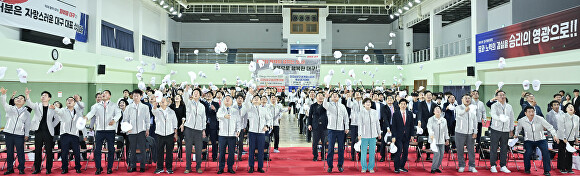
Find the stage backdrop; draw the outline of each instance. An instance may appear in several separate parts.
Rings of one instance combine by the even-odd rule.
[[[253,61],[258,63],[259,59],[264,61],[264,67],[260,68],[257,63],[257,68],[253,74],[257,79],[258,87],[265,87],[266,83],[270,87],[276,87],[280,92],[283,89],[289,90],[304,87],[315,87],[319,82],[321,58],[319,54],[313,55],[280,54],[253,54]],[[274,68],[280,68],[285,72],[281,75],[275,75],[269,67],[269,63],[273,63]]]
[[[506,27],[476,35],[476,62],[481,62],[494,60],[498,60],[499,57],[510,58],[556,52],[576,49],[580,49],[580,41],[578,35],[578,18],[580,18],[580,6],[544,16],[512,25]]]
[[[54,0],[2,0],[0,3],[0,24],[19,28],[23,28],[59,36],[66,37],[82,42],[86,42],[88,33],[87,34],[88,15],[85,14],[78,11],[74,5],[65,3],[64,1]]]

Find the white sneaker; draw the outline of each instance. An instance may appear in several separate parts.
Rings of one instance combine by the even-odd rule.
[[[473,173],[477,173],[478,171],[474,168],[476,167],[469,167],[469,171]]]
[[[361,173],[366,173],[366,170],[361,170]]]
[[[497,173],[497,170],[495,166],[492,166],[490,170],[492,173]]]
[[[274,153],[280,153],[280,151],[276,149],[274,149]]]
[[[501,171],[505,173],[510,173],[512,172],[508,169],[506,168],[508,167],[505,166],[501,167],[500,171]]]
[[[458,171],[459,173],[463,173],[465,168],[463,167],[459,167]]]

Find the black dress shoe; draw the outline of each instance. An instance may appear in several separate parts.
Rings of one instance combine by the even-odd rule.
[[[436,173],[436,171],[435,170],[431,170],[430,173]]]
[[[381,158],[379,162],[385,162],[385,158],[383,158],[385,157]]]
[[[131,173],[136,171],[136,168],[131,168],[126,171],[129,173]]]
[[[47,174],[51,174],[51,170],[47,170],[46,173]]]
[[[82,173],[81,169],[76,169],[76,173]]]
[[[443,172],[439,169],[434,170],[439,173],[441,173]]]
[[[254,172],[254,168],[252,167],[250,167],[248,171],[248,173],[253,173]]]
[[[169,174],[173,174],[174,173],[172,169],[168,169],[167,172]]]
[[[395,168],[394,173],[399,174],[400,172],[397,168],[396,170]]]
[[[433,160],[429,157],[425,159],[427,160],[425,161],[429,161]]]
[[[232,169],[228,169],[228,173],[235,174],[235,171]]]
[[[318,161],[317,157],[315,157],[311,160],[314,161]]]
[[[113,173],[112,169],[107,169],[107,174],[112,174]]]
[[[143,173],[147,170],[144,168],[140,168],[140,172]]]
[[[62,170],[61,174],[67,174],[68,172],[69,171],[65,169],[63,170]]]
[[[211,160],[213,161],[211,162],[217,162],[217,159],[215,158]]]
[[[257,172],[258,171],[260,173],[265,173],[265,172],[262,168],[258,168]]]
[[[32,174],[37,174],[41,172],[40,170],[34,170]]]
[[[8,175],[14,173],[14,170],[9,170],[5,172],[4,175]]]
[[[217,174],[222,174],[223,172],[223,170],[221,169],[219,170],[218,170]]]
[[[528,170],[525,170],[524,173],[528,174],[532,173]]]
[[[338,170],[339,172],[343,172],[344,170],[342,166],[338,166]]]
[[[23,170],[19,170],[19,174],[21,175],[25,174],[25,171]]]
[[[545,171],[543,175],[546,176],[551,176],[550,172],[549,171]]]
[[[327,170],[328,173],[332,173],[332,168],[329,167]]]
[[[400,172],[408,172],[408,170],[403,168],[398,170],[402,171]]]
[[[102,169],[97,169],[95,173],[95,175],[100,175],[102,171]]]

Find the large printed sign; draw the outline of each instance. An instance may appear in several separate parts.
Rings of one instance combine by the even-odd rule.
[[[500,57],[509,58],[549,53],[576,49],[580,49],[580,41],[578,35],[578,18],[580,18],[580,6],[555,13],[512,25],[506,27],[476,35],[476,62],[480,62],[496,60]]]
[[[258,67],[253,74],[257,79],[258,87],[265,87],[266,85],[270,87],[276,87],[280,92],[283,89],[289,90],[294,89],[298,89],[308,87],[317,87],[320,74],[320,69],[321,59],[320,55],[308,55],[274,54],[253,54],[253,61],[257,63],[261,60],[264,61],[264,67],[260,68]],[[285,72],[281,75],[275,75],[273,70],[269,68],[269,63],[273,63],[274,69],[279,68]]]
[[[87,34],[88,15],[80,12],[74,6],[58,0],[0,0],[0,24],[19,28],[23,28],[42,32],[54,35],[71,38],[81,42],[87,42]]]

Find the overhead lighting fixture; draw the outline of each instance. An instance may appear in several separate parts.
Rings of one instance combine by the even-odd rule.
[[[210,19],[208,18],[200,18],[201,21],[210,21]]]
[[[165,3],[164,0],[161,0],[160,3],[160,5],[163,5]]]
[[[420,3],[422,1],[420,0],[415,0],[416,3]]]
[[[182,13],[179,13],[178,16],[178,18],[181,18],[182,17]]]
[[[152,0],[154,2],[157,0]]]
[[[413,3],[412,2],[408,2],[409,7],[412,7],[413,5]]]
[[[174,11],[174,7],[172,7],[168,10],[172,12]]]
[[[177,15],[177,11],[173,11],[172,14],[173,15]]]
[[[391,19],[394,19],[394,15],[392,13],[390,16]]]
[[[165,9],[169,7],[167,4],[162,7],[165,8]]]
[[[393,14],[396,16],[400,16],[400,14],[398,13]]]
[[[359,16],[358,21],[365,21],[369,18],[367,17],[360,17]]]
[[[406,6],[402,8],[404,8],[404,9],[408,11],[409,9],[410,8]]]
[[[403,12],[402,9],[398,9],[398,12],[401,13]]]
[[[248,19],[251,21],[259,21],[259,19],[255,18],[257,19]]]

